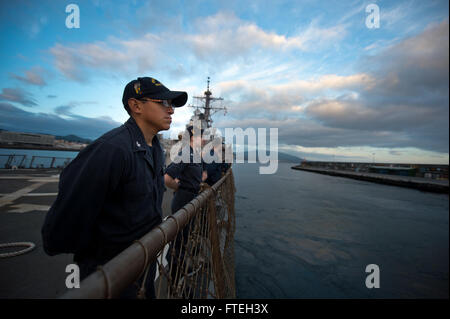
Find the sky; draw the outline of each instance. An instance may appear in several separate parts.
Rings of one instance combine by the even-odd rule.
[[[206,88],[206,78],[211,77],[210,87],[214,96],[224,98],[215,105],[227,107],[227,112],[218,112],[213,116],[214,126],[222,130],[226,128],[278,128],[278,150],[310,160],[449,164],[449,14],[448,1],[282,1],[239,1],[235,0],[219,1],[99,1],[1,1],[0,9],[0,129],[58,135],[74,134],[85,138],[96,139],[109,130],[124,123],[128,118],[121,101],[124,87],[129,81],[142,76],[153,76],[170,89],[187,91],[190,105],[195,104],[194,96],[202,95]],[[163,133],[164,137],[175,138],[192,115],[193,108],[186,106],[175,110],[171,129]],[[79,28],[67,28],[66,19],[73,23],[72,11],[66,12],[66,6],[76,4],[79,9]],[[379,24],[374,27],[373,11],[367,10],[373,3],[379,10]]]

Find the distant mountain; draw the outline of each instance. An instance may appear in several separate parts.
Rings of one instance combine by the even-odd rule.
[[[75,142],[89,144],[93,141],[92,140],[79,137],[79,136],[74,135],[70,134],[72,135],[60,136],[55,136],[55,139],[66,140],[64,141]]]
[[[89,144],[93,141],[92,140],[84,138],[71,134],[70,135],[62,136],[55,136],[55,139],[68,141],[69,142],[75,142]],[[38,132],[33,134],[49,135],[53,135],[51,134],[45,133],[41,133]],[[3,131],[7,131],[9,130],[7,130],[0,128],[0,132]],[[10,131],[11,132],[15,132],[17,131]],[[23,132],[16,132],[18,133],[22,133]]]
[[[278,161],[283,162],[294,163],[298,164],[302,162],[304,159],[285,153],[281,152],[278,152]],[[249,160],[248,159],[248,151],[244,151],[246,152],[240,152],[235,155],[237,156],[243,153],[245,161]],[[255,154],[256,156],[256,161],[258,161],[258,154],[257,150]]]
[[[279,152],[278,155],[279,162],[280,161],[294,163],[301,163],[304,159],[298,157],[285,153]]]

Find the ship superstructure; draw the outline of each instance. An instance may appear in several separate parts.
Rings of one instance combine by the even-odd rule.
[[[210,76],[207,79],[207,88],[203,96],[193,96],[194,104],[187,106],[194,108],[194,113],[189,122],[186,126],[194,125],[194,121],[200,124],[202,129],[212,128],[213,118],[212,120],[212,115],[220,111],[223,111],[225,116],[227,112],[227,107],[221,105],[217,106],[213,105],[214,103],[219,101],[222,102],[224,98],[220,97],[213,97],[210,88]]]

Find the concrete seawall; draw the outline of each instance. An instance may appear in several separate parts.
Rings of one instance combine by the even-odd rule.
[[[7,149],[17,149],[24,150],[22,149],[33,150],[39,150],[58,151],[79,152],[83,148],[69,148],[53,146],[37,145],[16,145],[4,144],[0,144],[0,148]]]
[[[396,186],[412,188],[423,191],[449,194],[449,180],[434,180],[417,177],[405,176],[390,175],[362,172],[356,172],[336,170],[317,168],[310,168],[297,166],[293,166],[292,169],[300,170],[322,174],[349,178],[366,181]]]

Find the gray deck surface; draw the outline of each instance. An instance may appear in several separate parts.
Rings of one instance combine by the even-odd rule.
[[[56,197],[60,171],[55,169],[47,169],[7,170],[1,169],[0,174],[0,243],[19,242],[33,242],[36,246],[34,250],[23,255],[6,258],[0,258],[0,298],[56,298],[66,290],[65,280],[68,275],[65,271],[66,265],[73,263],[72,255],[66,254],[51,257],[45,254],[42,247],[41,229],[46,213]],[[172,197],[172,191],[166,191],[163,203],[163,212],[166,217],[170,212],[170,204]],[[0,253],[15,251],[19,249],[5,249],[0,249]]]

